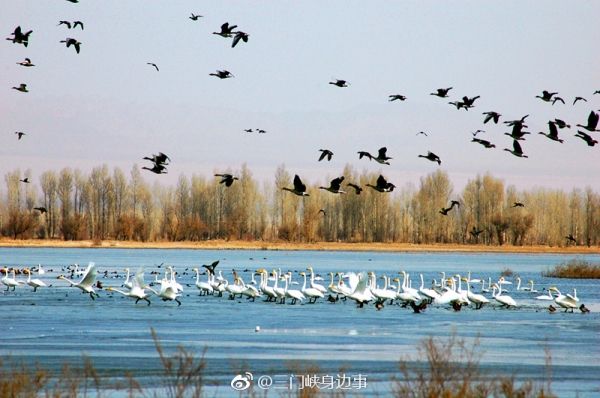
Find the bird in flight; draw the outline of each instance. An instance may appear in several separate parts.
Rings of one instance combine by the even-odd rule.
[[[27,184],[31,182],[29,180],[28,177],[23,178],[25,179],[20,179],[19,181],[24,183]]]
[[[333,152],[327,149],[320,149],[318,150],[322,153],[321,154],[319,157],[318,161],[322,161],[323,159],[327,158],[327,161],[331,161],[333,154]]]
[[[513,206],[512,206],[513,208],[518,207],[525,207],[525,205],[521,202],[514,202]]]
[[[369,158],[369,160],[374,160],[381,164],[384,164],[389,165],[391,164],[387,161],[393,158],[387,156],[386,151],[387,153],[387,149],[386,147],[381,147],[378,151],[378,153],[377,157],[376,157],[365,151],[360,151],[358,152],[359,156],[359,160],[365,157]]]
[[[47,209],[44,207],[34,207],[34,210],[38,210],[41,214],[47,213]]]
[[[507,121],[504,121],[504,124],[506,124],[511,127],[513,127],[517,126],[520,128],[525,128],[529,126],[525,125],[525,119],[530,115],[528,114],[519,119]]]
[[[221,31],[219,32],[214,32],[212,33],[222,37],[229,38],[236,32],[232,31],[237,27],[237,25],[229,26],[229,22],[225,22],[225,23],[221,25]]]
[[[191,13],[191,16],[188,18],[194,21],[197,21],[199,18],[204,17],[202,15]]]
[[[261,134],[265,134],[266,132],[266,130],[262,129],[257,129],[257,133]]]
[[[579,130],[578,131],[574,136],[583,139],[587,144],[587,145],[592,147],[596,145],[598,142],[598,141],[594,139],[588,134]]]
[[[511,133],[504,133],[504,134],[509,136],[515,140],[525,140],[524,136],[531,133],[522,130],[524,126],[525,125],[518,124],[514,124],[516,125],[513,125]]]
[[[233,183],[235,180],[239,180],[239,178],[234,176],[230,174],[225,173],[223,174],[215,174],[216,177],[221,177],[221,181],[218,183],[223,184],[225,184],[226,187],[230,187]]]
[[[555,122],[551,121],[548,122],[549,129],[549,133],[539,132],[539,134],[547,136],[550,139],[557,142],[561,143],[565,142],[562,139],[558,138],[558,130]]]
[[[472,97],[470,98],[466,96],[463,96],[462,101],[463,104],[465,109],[468,110],[468,108],[470,108],[474,107],[474,102],[481,96],[477,95],[479,96]]]
[[[16,136],[17,134],[18,140],[22,140],[20,139],[25,135],[27,134],[23,132],[18,131],[20,132],[15,132]]]
[[[78,0],[65,0],[72,3],[77,3],[80,1]]]
[[[376,181],[376,185],[372,185],[367,183],[366,186],[370,187],[379,192],[384,193],[388,192],[392,192],[395,187],[395,185],[389,182],[381,175],[380,175]]]
[[[161,152],[157,153],[159,154],[153,154],[152,157],[143,157],[144,160],[149,160],[154,163],[156,164],[163,165],[168,165],[171,161],[170,157],[165,154]]]
[[[84,24],[80,21],[74,21],[73,24],[73,29],[74,29],[78,26],[80,26],[82,31],[83,29],[84,31]]]
[[[209,273],[210,274],[214,275],[214,271],[216,267],[219,263],[220,261],[218,260],[213,262],[209,265],[202,265],[203,268],[206,268]]]
[[[57,26],[64,25],[66,25],[68,29],[71,29],[72,27],[71,22],[63,20],[61,20]]]
[[[159,69],[157,65],[155,63],[147,62],[147,65],[149,65],[153,66],[156,70],[157,71],[159,71]]]
[[[560,119],[556,119],[555,117],[554,121],[557,127],[561,129],[566,128],[570,128],[571,126],[569,125],[564,121]]]
[[[225,79],[234,77],[235,76],[228,71],[226,70],[217,70],[216,73],[212,73],[208,74],[211,76],[215,76],[221,79]]]
[[[328,83],[334,85],[336,86],[339,87],[348,87],[349,85],[349,84],[346,80],[334,79],[336,80]]]
[[[82,43],[73,38],[67,38],[64,40],[59,41],[62,43],[66,43],[66,46],[67,48],[73,45],[75,49],[78,54],[80,53],[80,47]]]
[[[487,112],[483,112],[484,115],[486,115],[483,122],[485,124],[491,120],[496,124],[497,124],[501,115],[501,114],[498,113],[494,111],[489,111]]]
[[[24,61],[19,62],[16,64],[26,67],[31,67],[36,66],[31,62],[30,58],[25,58]]]
[[[405,101],[407,99],[406,96],[398,94],[393,94],[395,95],[389,95],[389,102],[398,100],[401,101]]]
[[[552,105],[556,104],[555,103],[560,101],[561,102],[564,104],[565,104],[565,102],[563,98],[558,96],[555,96],[553,100],[552,101]]]
[[[591,132],[600,131],[600,130],[596,130],[599,120],[599,114],[598,114],[593,111],[591,111],[588,117],[587,125],[585,125],[577,124],[578,127],[581,127]]]
[[[294,187],[292,188],[283,187],[282,190],[285,190],[293,193],[299,196],[309,196],[309,195],[306,191],[306,186],[301,180],[298,175],[295,175],[294,178],[293,183]]]
[[[479,235],[483,232],[485,231],[481,230],[478,230],[474,225],[472,229],[469,233],[476,239],[477,239]]]
[[[244,132],[252,133],[253,131],[253,129],[244,129]]]
[[[28,92],[27,85],[28,84],[22,83],[17,87],[12,86],[14,87],[11,88],[21,92]]]
[[[496,147],[494,143],[493,145],[490,141],[476,138],[472,138],[471,142],[475,142],[480,144],[486,148],[494,148]]]
[[[345,194],[346,192],[342,190],[341,189],[341,185],[345,177],[341,176],[330,181],[330,186],[328,187],[324,187],[322,186],[318,188],[321,189],[326,190],[332,193]]]
[[[523,152],[518,140],[514,139],[513,142],[513,149],[504,148],[504,150],[509,152],[513,154],[515,156],[523,158],[528,158],[528,156],[523,154]]]
[[[439,166],[440,164],[441,166],[441,160],[438,155],[437,155],[430,151],[428,151],[427,155],[418,155],[418,157],[420,157],[424,158],[433,162],[437,162]]]
[[[573,105],[577,104],[575,103],[579,101],[588,102],[586,101],[588,100],[583,97],[578,96],[574,98]]]
[[[571,242],[576,244],[577,242],[578,241],[574,238],[573,234],[570,234],[564,238],[567,239],[568,242]]]
[[[29,37],[32,32],[32,29],[27,32],[23,33],[21,27],[17,26],[11,35],[14,37],[10,38],[6,38],[6,40],[9,40],[17,44],[23,44],[26,48],[28,45],[28,41]]]
[[[248,42],[249,36],[250,35],[246,33],[241,31],[237,31],[239,32],[236,32],[232,42],[232,48],[234,48],[238,43],[241,39],[244,42]]]
[[[479,130],[477,130],[471,134],[473,135],[471,136],[475,137],[480,133],[486,132],[483,130],[477,129]]]
[[[537,95],[534,97],[539,98],[543,101],[548,102],[552,101],[552,97],[557,94],[559,93],[555,92],[550,92],[544,89],[541,96]]]
[[[460,203],[458,201],[454,200],[452,200],[450,206],[450,207],[440,209],[439,213],[445,216],[448,215],[449,211],[451,211],[454,207],[455,206],[460,207]]]
[[[146,167],[142,167],[142,169],[145,169],[150,171],[156,174],[167,174],[167,171],[165,166],[164,165],[155,163],[152,168]]]
[[[443,98],[447,98],[448,96],[448,92],[454,87],[451,87],[447,88],[438,88],[435,93],[430,93],[430,95],[439,96],[437,97]]]
[[[426,132],[422,131],[419,132],[414,135],[418,135],[416,136],[421,135],[428,136],[428,134]]]
[[[358,195],[362,192],[363,188],[356,184],[351,183],[347,183],[346,185],[351,187],[356,191],[354,192]]]

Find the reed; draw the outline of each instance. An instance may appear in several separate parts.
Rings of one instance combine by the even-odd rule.
[[[546,277],[580,279],[600,279],[600,264],[593,263],[580,259],[573,259],[559,264],[552,268],[542,272],[542,276]]]

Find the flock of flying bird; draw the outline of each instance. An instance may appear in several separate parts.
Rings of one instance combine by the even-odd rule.
[[[458,274],[449,276],[442,272],[439,280],[433,279],[429,288],[424,285],[423,274],[420,274],[420,288],[413,288],[410,274],[401,270],[402,279],[383,274],[378,277],[375,272],[329,272],[330,283],[327,287],[320,283],[325,280],[309,266],[306,270],[293,272],[276,269],[269,272],[263,267],[253,271],[247,269],[242,272],[231,270],[232,282],[224,277],[222,271],[217,269],[218,260],[202,266],[207,271],[201,273],[199,268],[190,269],[195,273],[195,280],[188,280],[187,287],[195,286],[200,296],[227,296],[232,299],[245,297],[249,300],[263,299],[267,302],[295,304],[305,302],[313,304],[320,300],[332,303],[353,300],[360,308],[372,302],[377,310],[381,310],[386,303],[410,307],[416,312],[423,312],[428,305],[448,306],[459,312],[466,305],[478,310],[493,300],[502,307],[513,308],[520,306],[507,292],[506,286],[514,284],[502,276],[496,281],[472,278],[470,271],[466,277]],[[177,280],[178,273],[170,266],[164,267],[164,276],[159,280],[160,271],[151,271],[155,276],[154,281],[147,283],[144,278],[144,271],[141,267],[133,276],[127,267],[125,279],[120,286],[105,286],[107,279],[117,279],[123,277],[117,271],[100,273],[93,262],[84,271],[80,270],[77,264],[62,267],[61,272],[71,274],[69,279],[61,273],[57,278],[80,290],[94,300],[101,295],[95,289],[102,289],[107,292],[115,292],[135,300],[136,304],[142,300],[151,306],[152,295],[163,301],[174,301],[180,306],[184,288]],[[580,301],[574,288],[572,294],[563,294],[554,286],[544,289],[547,293],[534,297],[534,280],[529,280],[526,287],[521,287],[521,278],[517,276],[515,292],[526,294],[528,299],[550,301],[570,312],[578,308],[585,313],[590,311]],[[5,293],[25,285],[32,287],[35,293],[38,289],[53,287],[38,277],[32,279],[32,273],[43,275],[55,272],[40,265],[36,268],[12,269],[4,268],[0,270],[4,275],[0,280],[6,287]],[[28,275],[26,280],[17,279],[16,273]],[[480,284],[479,292],[472,292],[474,284]],[[187,267],[181,275],[191,277]],[[295,273],[303,282],[293,281]],[[550,304],[549,311],[553,312],[557,309]],[[246,282],[243,277],[243,273],[251,278]],[[376,282],[383,279],[383,286]],[[202,281],[200,275],[207,275]],[[101,283],[99,276],[106,280]],[[484,295],[491,292],[491,296]]]
[[[511,133],[503,133],[512,139],[512,148],[503,148],[514,156],[522,158],[529,157],[524,153],[521,143],[530,132],[524,130],[528,127],[526,121],[528,114],[519,119],[502,121],[511,129]],[[583,130],[578,130],[575,136],[583,140],[589,146],[594,146],[599,142],[588,133],[598,132],[599,114],[592,110],[586,124],[576,124]],[[225,38],[232,39],[231,47],[235,47],[241,42],[248,42],[249,34],[238,29],[237,25],[224,22],[213,34]],[[565,141],[559,137],[559,130],[572,128],[567,122],[557,118],[548,122],[548,132],[538,132],[559,144]],[[152,167],[141,167],[155,174],[166,174],[170,158],[160,151],[157,155],[143,158],[152,161]],[[380,147],[375,155],[363,150],[358,151],[358,159],[366,159],[388,166],[392,157],[388,156],[386,147]],[[18,25],[8,39],[13,43],[28,46],[32,30],[25,31]],[[375,183],[365,185],[382,194],[392,192],[396,186],[380,174]],[[447,102],[458,110],[464,109],[466,111],[475,107],[475,103],[480,97],[479,95],[471,97],[465,95],[460,99]],[[293,187],[280,187],[299,196],[309,196],[306,186],[296,173],[293,180]],[[565,100],[558,93],[544,90],[541,95],[535,97],[554,106],[558,102],[565,104]],[[344,175],[332,180],[329,186],[319,188],[335,194],[343,194],[347,192],[343,190]],[[483,124],[491,123],[498,124],[502,115],[495,111],[485,111]],[[489,149],[497,146],[488,140],[476,137],[482,130],[474,131],[471,141]],[[239,178],[227,173],[218,173],[214,175],[221,178],[221,183],[229,187]],[[442,165],[441,157],[429,150],[426,154],[419,154],[418,157]],[[448,98],[453,87],[437,88],[431,95],[444,99]],[[60,20],[58,26],[65,26],[69,29],[84,28],[82,21],[70,21]],[[329,149],[319,149],[320,155],[317,161],[331,161],[335,153]],[[67,38],[60,43],[65,43],[67,47],[73,46],[78,54],[81,49],[81,42],[73,38]],[[223,79],[234,78],[233,74],[226,70],[218,70],[208,75]],[[350,83],[342,79],[335,79],[328,84],[342,88],[350,87]],[[352,188],[356,194],[360,194],[364,189],[354,182],[346,182],[345,185]],[[460,206],[460,202],[452,201],[450,207],[440,209],[439,214],[446,215],[456,205]],[[401,94],[390,94],[389,101],[406,101],[407,97]],[[16,64],[26,67],[35,66],[28,57]],[[571,105],[588,102],[585,97],[576,96]],[[27,84],[23,83],[12,88],[22,92],[28,92]],[[262,134],[267,132],[262,129],[244,129],[247,133],[255,132]],[[203,15],[191,13],[189,20],[198,21]],[[20,141],[26,133],[20,131],[15,133]],[[159,71],[159,67],[152,61],[147,64]],[[416,135],[429,135],[422,131]],[[78,0],[66,0],[76,4]],[[600,90],[596,90],[593,95],[600,94]]]

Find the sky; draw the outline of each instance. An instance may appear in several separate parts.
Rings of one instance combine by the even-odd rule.
[[[43,171],[72,167],[86,171],[103,164],[129,172],[133,165],[148,165],[141,157],[162,151],[173,159],[167,175],[156,176],[144,170],[145,179],[174,185],[181,174],[210,176],[214,173],[247,165],[256,179],[272,182],[276,168],[284,163],[289,173],[300,175],[305,182],[323,184],[340,174],[347,163],[357,171],[380,172],[397,186],[418,185],[419,179],[438,169],[446,171],[458,191],[471,179],[487,172],[520,189],[547,188],[568,190],[589,186],[600,192],[600,145],[592,148],[574,136],[577,123],[586,124],[590,110],[600,110],[600,68],[600,54],[598,50],[600,1],[581,1],[235,1],[81,0],[76,5],[65,0],[18,0],[1,5],[0,26],[6,38],[17,25],[32,31],[28,48],[3,40],[0,44],[0,173],[31,169],[34,182]],[[501,149],[513,147],[503,121],[526,116],[531,135],[521,144],[528,159],[520,159]],[[226,21],[251,35],[232,49],[230,40],[213,34]],[[548,130],[547,121],[554,118],[564,119],[574,127],[559,132],[564,144],[554,142],[536,133]],[[391,166],[358,158],[357,151],[375,152],[386,145]],[[472,110],[457,110],[447,103],[465,96],[480,96]],[[558,92],[567,104],[549,104],[535,97],[545,90]],[[472,131],[486,130],[478,136],[498,145],[490,150],[470,142]],[[493,110],[502,114],[500,125],[483,124],[483,112]],[[80,55],[59,41],[71,36],[82,42]],[[441,166],[416,156],[429,150],[441,156]],[[60,20],[83,21],[85,30],[57,26]],[[334,151],[332,162],[317,162],[322,147]],[[219,69],[227,69],[236,77],[223,80],[208,75]],[[428,94],[441,87],[453,87],[447,99]],[[327,83],[335,79],[346,79],[350,87],[340,88]],[[29,56],[36,67],[26,68],[15,64]],[[10,88],[26,82],[30,91],[24,94]],[[407,101],[387,101],[390,94],[405,94]],[[263,128],[267,134],[244,133],[246,128]],[[191,13],[204,15],[196,22],[188,18]],[[17,141],[14,131],[24,131],[27,135]],[[576,95],[588,99],[571,105]],[[146,64],[157,63],[160,72]]]

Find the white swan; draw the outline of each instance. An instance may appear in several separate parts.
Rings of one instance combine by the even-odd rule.
[[[465,280],[465,281],[467,285],[467,298],[471,301],[475,303],[475,309],[481,309],[483,305],[489,303],[489,300],[484,296],[480,294],[472,293],[470,284],[468,283],[466,279]]]
[[[38,287],[47,287],[46,283],[39,279],[31,279],[31,270],[27,269],[23,270],[28,274],[28,278],[26,282],[29,286],[33,287],[33,291],[36,292]]]
[[[167,284],[168,285],[162,285],[159,291],[154,290],[152,287],[146,286],[146,288],[164,301],[176,301],[180,307],[181,302],[178,298],[180,297],[180,293],[177,292],[175,288]]]
[[[417,298],[411,293],[410,292],[402,291],[402,286],[399,278],[394,278],[393,281],[397,283],[396,298],[404,303],[415,302],[419,300],[420,296]]]
[[[459,294],[453,289],[453,283],[454,281],[452,277],[446,281],[451,283],[451,286],[443,286],[442,293],[439,298],[435,299],[434,303],[442,305],[451,303],[455,301],[461,302],[461,298]]]
[[[301,291],[307,298],[308,296],[308,302],[311,303],[315,303],[318,298],[323,298],[324,296],[323,292],[313,287],[306,287],[307,278],[305,272],[300,272],[300,277],[301,275],[304,279],[303,284]]]
[[[363,273],[358,274],[358,282],[355,289],[351,294],[346,296],[356,301],[361,308],[366,303],[373,300],[374,298],[368,285],[369,279],[366,273],[362,272]]]
[[[100,297],[93,289],[93,285],[96,280],[97,274],[97,270],[94,262],[90,262],[80,282],[76,282],[72,281],[61,275],[57,278],[67,281],[72,286],[78,288],[84,292],[89,294],[92,299],[95,300],[95,296]]]
[[[261,280],[259,288],[261,292],[265,294],[267,297],[266,301],[274,301],[277,299],[277,295],[274,290],[272,286],[268,286],[268,273],[266,269],[262,268],[257,271],[258,272],[259,272],[261,276]]]
[[[108,291],[114,291],[123,295],[131,298],[136,299],[135,304],[142,300],[146,301],[148,306],[151,304],[150,300],[148,299],[148,295],[145,291],[146,285],[144,281],[144,273],[143,269],[139,269],[135,276],[131,282],[131,286],[129,291],[122,291],[116,288],[110,287],[105,288]]]
[[[418,292],[426,297],[430,303],[435,299],[440,297],[439,293],[433,289],[427,288],[424,287],[424,280],[422,272],[420,275],[421,285],[418,291]]]
[[[554,299],[555,303],[565,309],[565,313],[569,310],[573,311],[574,309],[578,307],[577,302],[572,295],[564,295],[555,287],[550,287],[548,291],[553,291],[557,293],[557,295]],[[576,291],[575,294],[576,297]]]
[[[493,285],[492,297],[503,306],[506,306],[507,308],[511,307],[515,307],[518,305],[517,304],[513,298],[507,295],[502,295],[502,292],[501,287],[498,283]],[[498,293],[496,293],[496,288],[498,291]]]
[[[388,289],[389,277],[384,275],[379,278],[384,279],[384,285],[381,289],[377,287],[371,289],[372,294],[379,300],[383,302],[387,300],[393,301],[397,296],[396,292]],[[373,278],[376,276],[373,272]]]
[[[550,301],[555,299],[554,298],[552,295],[550,290],[548,290],[548,294],[540,295],[536,297],[535,298],[535,299],[540,300],[546,300]]]
[[[322,285],[317,283],[315,283],[315,277],[314,272],[312,266],[310,266],[306,269],[310,272],[310,287],[318,290],[322,293],[324,294],[327,293],[327,289]]]
[[[532,293],[537,293],[538,291],[534,289],[534,282],[533,280],[529,280],[528,283],[529,286],[523,287],[522,290],[524,291],[528,291]]]
[[[200,275],[199,273],[199,269],[197,267],[192,270],[196,272],[196,280],[195,285],[199,291],[199,295],[206,295],[211,294],[215,291],[210,283],[210,271],[207,271],[208,276],[208,280],[206,282],[202,281],[199,280]]]
[[[130,289],[132,288],[132,283],[130,280],[130,270],[129,268],[125,268],[126,274],[126,279],[122,286],[127,288]]]
[[[290,304],[294,304],[298,301],[302,301],[301,302],[306,298],[303,293],[299,290],[293,289],[289,289],[289,282],[291,278],[292,277],[288,274],[283,277],[285,284],[284,288],[285,294],[286,297],[292,299],[292,303]]]
[[[8,278],[9,272],[8,274],[8,269],[4,268],[0,270],[6,274],[1,280],[2,283],[7,287],[6,291],[8,291],[11,287],[14,291],[16,287],[20,285],[18,281],[17,281],[15,277],[15,272],[13,268],[12,273],[12,278]]]

